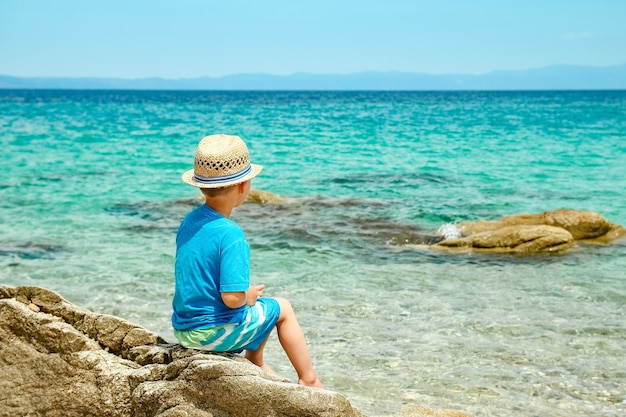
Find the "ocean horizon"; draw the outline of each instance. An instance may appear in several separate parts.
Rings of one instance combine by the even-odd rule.
[[[22,77],[0,74],[0,89],[49,89],[146,90],[156,91],[160,90],[219,91],[363,91],[515,91],[626,90],[626,62],[618,65],[605,66],[557,65],[521,70],[497,70],[481,74],[455,73],[449,74],[391,71],[367,71],[345,74],[299,72],[286,75],[280,75],[265,73],[239,73],[221,76],[209,76],[177,79],[158,77],[129,78],[79,77]]]
[[[248,144],[253,162],[265,166],[251,187],[284,197],[283,204],[243,204],[231,216],[243,229],[251,246],[252,283],[266,284],[265,295],[290,299],[308,340],[314,364],[325,387],[342,393],[367,415],[393,414],[406,404],[458,409],[473,416],[623,416],[626,412],[626,320],[626,240],[604,245],[579,245],[565,252],[536,255],[467,253],[453,254],[405,244],[408,235],[436,233],[439,228],[465,221],[492,220],[509,215],[566,208],[595,211],[612,223],[626,225],[626,91],[246,91],[0,90],[0,139],[3,151],[0,185],[0,284],[42,286],[91,311],[120,316],[174,341],[170,324],[175,233],[182,217],[197,204],[198,191],[180,181],[182,173],[192,167],[196,145],[206,134],[225,133],[241,136]],[[267,346],[266,360],[280,375],[296,380],[274,334]]]

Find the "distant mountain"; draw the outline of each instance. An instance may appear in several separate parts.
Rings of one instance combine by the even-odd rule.
[[[344,75],[300,73],[284,76],[265,74],[239,74],[220,77],[206,77],[183,79],[146,78],[138,79],[39,77],[24,78],[0,75],[0,89],[67,89],[174,90],[587,90],[591,89],[606,90],[626,89],[626,63],[618,66],[600,67],[561,65],[518,71],[496,71],[481,75],[461,74],[448,74],[440,75],[421,73],[391,72],[364,72]]]

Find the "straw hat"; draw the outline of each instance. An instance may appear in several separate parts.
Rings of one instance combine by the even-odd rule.
[[[253,178],[261,172],[262,166],[250,163],[250,156],[247,146],[240,137],[220,134],[203,137],[198,145],[195,156],[194,169],[185,172],[182,177],[183,181],[193,186],[201,188],[220,188],[244,182]]]

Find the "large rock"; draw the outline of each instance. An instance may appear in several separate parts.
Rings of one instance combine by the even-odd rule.
[[[609,222],[602,216],[595,212],[569,209],[560,209],[534,214],[522,214],[507,216],[502,218],[498,221],[489,222],[461,223],[459,226],[463,232],[471,233],[509,226],[524,225],[528,226],[545,225],[559,227],[570,232],[574,240],[589,239],[594,239],[606,234],[615,226]]]
[[[495,221],[482,221],[460,223],[457,227],[463,236],[458,238],[445,239],[432,247],[451,250],[466,249],[484,251],[511,252],[535,252],[558,251],[570,248],[578,241],[584,241],[590,243],[607,243],[613,240],[626,236],[626,230],[621,226],[610,223],[602,216],[596,212],[567,209],[561,209],[534,214],[522,214],[504,217]]]
[[[158,336],[139,326],[116,317],[94,313],[71,304],[55,293],[38,287],[0,287],[0,416],[129,416],[192,417],[327,416],[364,417],[343,395],[330,391],[304,387],[265,372],[240,356],[210,354],[182,348],[178,345],[168,344]],[[464,414],[417,407],[404,409],[400,415],[414,417],[436,416],[456,417]]]
[[[563,250],[572,246],[574,241],[572,235],[566,230],[558,227],[548,226],[532,226],[519,225],[515,226],[508,226],[490,231],[475,233],[467,237],[456,239],[445,240],[436,244],[441,247],[452,248],[472,248],[476,250],[503,251],[504,252],[528,252],[551,251]]]

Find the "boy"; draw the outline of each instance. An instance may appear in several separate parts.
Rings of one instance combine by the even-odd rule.
[[[279,340],[298,376],[298,384],[322,388],[313,366],[303,333],[289,301],[281,298],[262,298],[264,285],[250,285],[250,248],[240,227],[229,219],[232,210],[244,201],[250,189],[251,180],[261,172],[262,166],[251,164],[247,146],[240,137],[218,134],[203,138],[197,146],[194,169],[183,173],[182,181],[201,189],[206,202],[188,214],[182,221],[176,237],[175,286],[172,321],[175,336],[183,347],[213,351],[238,353],[244,350],[247,359],[268,372],[274,372],[264,363],[263,350],[272,329],[276,326]]]

